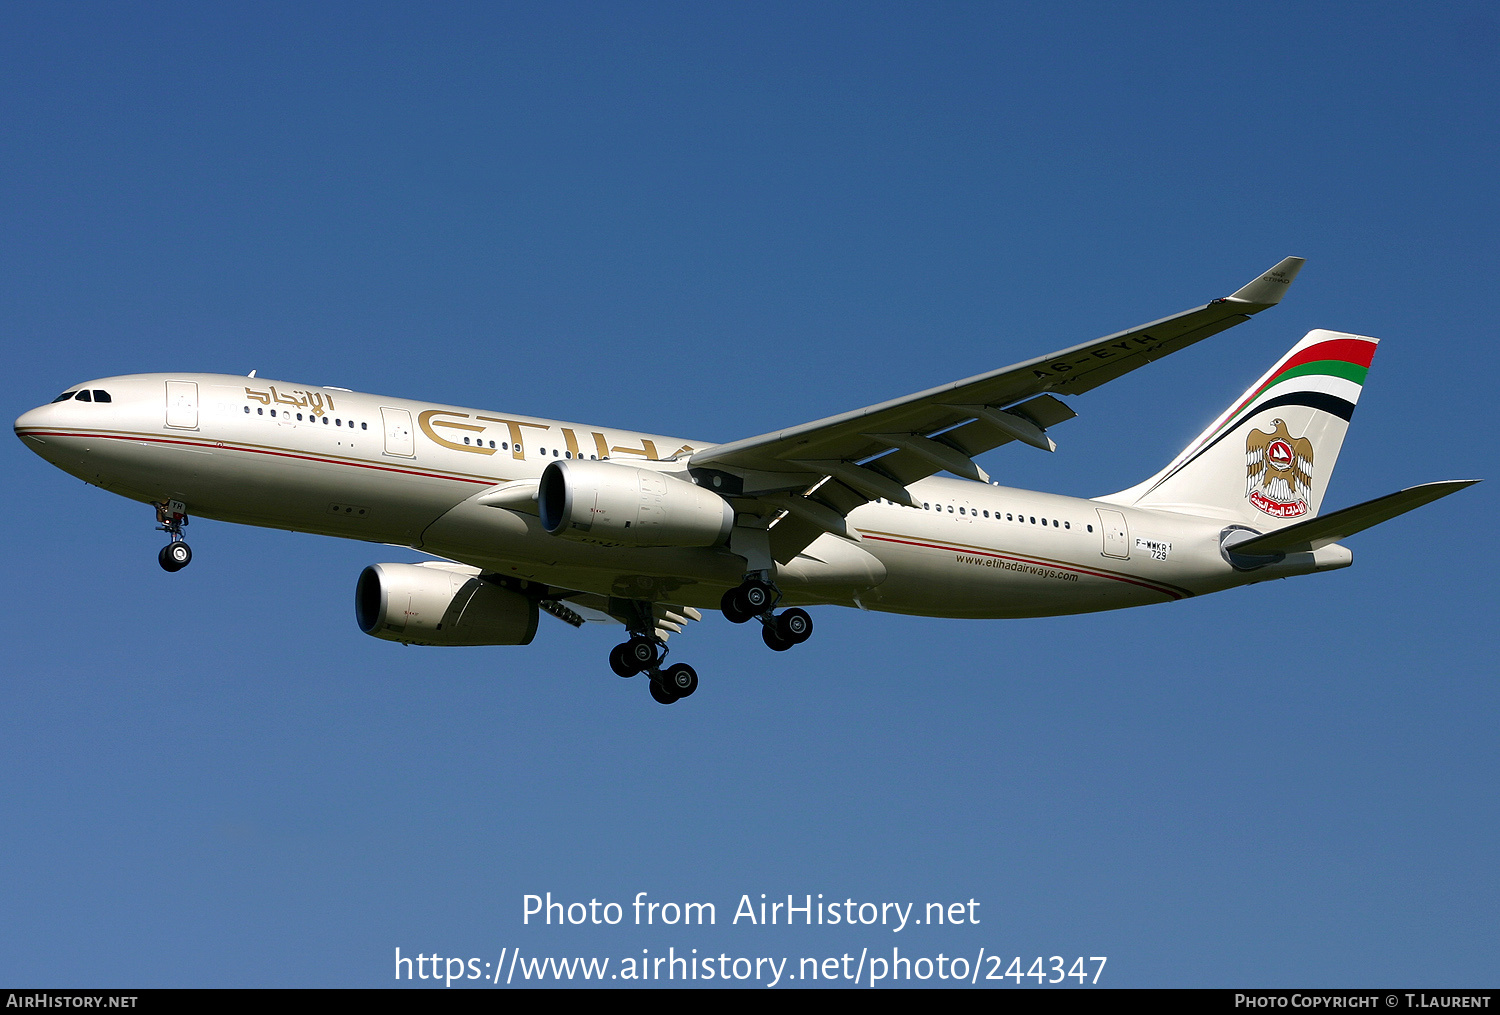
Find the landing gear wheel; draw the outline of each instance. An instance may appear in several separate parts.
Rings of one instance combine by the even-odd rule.
[[[177,541],[164,546],[158,556],[160,567],[169,572],[176,572],[187,566],[191,562],[192,554],[190,547],[185,542]]]
[[[614,673],[623,678],[629,678],[640,672],[640,668],[635,665],[627,653],[629,643],[621,643],[613,648],[609,654],[609,664]]]
[[[754,614],[744,602],[742,587],[736,587],[726,591],[721,599],[721,612],[731,623],[742,624],[753,618]]]
[[[670,667],[662,673],[661,680],[666,689],[678,699],[684,698],[693,694],[698,686],[698,678],[693,668],[683,662]]]
[[[775,599],[775,594],[773,589],[761,581],[752,579],[742,584],[737,590],[740,594],[740,600],[750,612],[752,616],[760,614],[771,607]]]
[[[792,644],[799,644],[807,640],[812,632],[812,619],[805,611],[799,608],[793,608],[785,611],[776,619],[776,631],[781,639]]]
[[[669,690],[661,685],[657,680],[649,681],[650,693],[653,699],[661,704],[668,705],[676,702],[679,698]]]
[[[776,629],[777,625],[768,623],[762,626],[762,635],[764,643],[774,651],[788,651],[794,643],[783,638]]]
[[[652,639],[640,636],[633,636],[624,646],[623,657],[636,667],[635,672],[649,669],[656,665],[660,658],[657,643]]]

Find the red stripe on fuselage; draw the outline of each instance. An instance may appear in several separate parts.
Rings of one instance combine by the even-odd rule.
[[[260,448],[207,440],[194,440],[171,439],[136,435],[27,429],[23,431],[26,435],[118,440],[137,443],[150,443],[191,447],[201,447],[225,451],[235,451],[374,470],[486,486],[494,485],[504,480],[481,478],[470,478],[416,470],[353,460],[339,459]]]
[[[941,550],[946,552],[965,553],[1014,561],[1057,570],[1063,570],[1132,584],[1172,597],[1175,601],[1193,595],[1185,590],[1178,590],[1107,572],[1093,570],[1079,565],[1057,563],[999,553],[910,540],[878,536],[862,533],[863,538],[867,539]]]

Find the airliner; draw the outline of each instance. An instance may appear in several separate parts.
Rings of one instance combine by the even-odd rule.
[[[193,516],[419,549],[434,560],[371,564],[357,578],[354,615],[362,632],[384,640],[427,646],[527,645],[543,613],[576,627],[588,622],[622,624],[627,638],[609,652],[609,666],[623,678],[645,673],[652,698],[667,705],[694,694],[699,677],[688,663],[666,664],[668,637],[714,608],[736,625],[756,622],[769,650],[790,650],[813,633],[808,607],[835,605],[872,611],[954,618],[1022,618],[1081,613],[1168,602],[1265,580],[1347,567],[1353,558],[1337,541],[1476,482],[1432,482],[1324,515],[1322,501],[1376,346],[1374,337],[1312,330],[1156,475],[1118,494],[1082,499],[1004,487],[992,481],[975,457],[1011,442],[1053,452],[1050,430],[1076,415],[1063,401],[1242,322],[1279,302],[1304,262],[1292,256],[1230,295],[1127,331],[932,389],[762,435],[718,443],[240,375],[177,373],[116,376],[80,383],[15,421],[16,435],[42,458],[91,484],[151,506],[166,538],[158,563],[172,573],[192,561],[185,531]]]

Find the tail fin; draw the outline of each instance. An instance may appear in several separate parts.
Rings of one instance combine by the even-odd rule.
[[[1265,532],[1317,515],[1378,341],[1377,339],[1316,329],[1308,334],[1157,475],[1132,488],[1101,499],[1108,502],[1175,511],[1247,523]]]

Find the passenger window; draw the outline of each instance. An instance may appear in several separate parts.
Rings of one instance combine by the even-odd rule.
[[[274,408],[270,410],[270,416],[277,417],[277,412]]]
[[[326,415],[322,417],[322,423],[327,426],[331,420]]]
[[[360,426],[361,430],[368,430],[368,426],[367,422],[361,422]],[[493,447],[495,443],[491,442],[490,446]]]
[[[965,507],[960,507],[959,510],[959,514],[964,515],[966,514],[966,510]]]
[[[983,513],[983,517],[988,518],[990,517],[990,513],[986,509]]]
[[[53,400],[54,404],[68,400],[73,398],[75,394],[74,390],[62,393]]]
[[[1071,526],[1071,522],[1065,522],[1064,524],[1064,528],[1070,530]]]
[[[95,389],[93,392],[95,403],[108,403],[112,402],[112,397],[107,391]]]
[[[82,390],[77,393],[76,398],[77,401],[89,402],[93,400],[89,390]]]
[[[1087,527],[1087,531],[1091,533],[1093,532],[1093,527],[1090,523]]]
[[[256,415],[264,415],[265,411],[263,407],[258,407],[256,411]]]
[[[296,416],[297,421],[302,421],[303,419],[303,414],[301,413],[297,413]]]
[[[923,505],[923,509],[926,510],[930,510],[930,504],[924,501]]]
[[[249,414],[251,410],[250,406],[246,405],[245,407],[244,405],[244,413]]]

